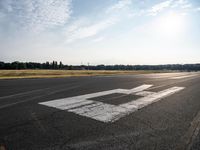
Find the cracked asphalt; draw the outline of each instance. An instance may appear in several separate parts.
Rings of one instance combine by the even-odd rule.
[[[0,80],[0,147],[4,147],[9,150],[100,150],[148,150],[191,149],[196,150],[200,149],[200,119],[198,115],[200,111],[200,73],[186,73],[167,73],[157,74],[135,75],[98,76],[88,77],[55,78],[47,79],[24,79]],[[105,123],[70,112],[38,104],[38,103],[52,100],[70,97],[121,88],[124,89],[130,89],[145,84],[154,84],[148,91],[156,92],[176,86],[185,87],[185,89],[167,97],[157,102],[147,106],[120,119],[111,123]],[[93,100],[106,102],[117,105],[123,103],[123,97],[126,102],[131,100],[132,96],[117,95],[97,98]],[[173,78],[175,77],[184,77],[182,78]]]

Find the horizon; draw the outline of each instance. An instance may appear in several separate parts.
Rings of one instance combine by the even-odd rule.
[[[186,63],[180,64],[182,63],[172,64],[90,64],[89,62],[89,66],[102,66],[100,65],[107,66],[116,66],[114,65],[118,66],[122,65],[123,66],[160,66],[164,65],[162,66],[171,65],[199,65],[200,63],[200,62],[198,63]],[[53,64],[53,62],[56,62],[59,66],[60,62],[63,64],[61,65],[72,66],[88,66],[88,62],[87,64],[68,64],[61,62],[63,61],[54,61],[56,60],[52,61],[38,62],[36,62],[32,61],[34,62],[17,61],[9,62],[5,62],[0,60],[0,64],[1,62],[6,63],[11,63],[9,64],[17,62],[18,63],[37,63],[44,64],[46,63]]]
[[[199,38],[200,32],[199,28],[200,22],[200,1],[196,0],[146,0],[142,1],[138,0],[85,0],[84,2],[80,0],[48,0],[44,1],[40,0],[29,0],[25,1],[21,0],[17,1],[11,0],[2,0],[0,3],[0,38],[1,42],[0,51],[0,60],[6,62],[20,61],[21,62],[43,62],[57,60],[61,60],[63,64],[78,65],[90,63],[92,65],[113,65],[117,64],[144,65],[187,64],[196,64],[200,63],[200,47]]]

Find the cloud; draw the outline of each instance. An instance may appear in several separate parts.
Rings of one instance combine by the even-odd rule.
[[[149,10],[148,9],[148,14],[154,16],[158,14],[160,12],[166,8],[167,8],[171,5],[172,1],[173,0],[167,0],[167,1],[160,3],[159,3],[155,5]]]
[[[200,7],[198,8],[196,8],[195,11],[198,12],[200,11]]]
[[[105,39],[105,37],[98,37],[94,39],[93,42],[99,42]]]
[[[192,7],[192,4],[187,0],[177,0],[175,1],[174,1],[173,5],[170,7],[174,8],[178,7],[183,9],[187,9]]]
[[[106,29],[116,23],[117,19],[113,18],[110,18],[106,20],[102,20],[89,25],[85,25],[83,24],[84,22],[82,23],[78,22],[78,23],[76,22],[68,28],[67,29],[65,34],[66,34],[67,43],[70,43],[76,40],[87,38],[97,35],[98,33]]]
[[[120,15],[121,15],[120,10],[124,10],[128,8],[128,7],[132,2],[132,0],[119,0],[119,1],[106,9],[104,16],[105,17],[98,20],[100,21],[91,21],[93,20],[88,21],[87,19],[80,18],[76,21],[70,24],[72,25],[66,27],[68,28],[65,31],[66,38],[68,43],[74,42],[74,41],[91,37],[95,36],[101,32],[105,30],[115,24],[122,19]],[[103,39],[98,39],[95,41],[99,41]]]
[[[146,13],[147,15],[154,16],[158,15],[159,13],[168,8],[169,9],[178,9],[187,10],[192,9],[192,4],[187,0],[168,0],[163,2],[162,2],[154,5],[152,8],[147,10]]]
[[[121,15],[120,10],[125,10],[132,2],[132,0],[119,0],[115,3],[113,5],[109,6],[105,9],[104,13],[99,14],[96,18],[89,18],[81,16],[74,16],[74,22],[71,17],[72,13],[72,0],[0,0],[0,21],[3,19],[4,24],[8,25],[10,29],[15,30],[19,33],[18,31],[26,31],[26,34],[30,32],[31,36],[34,33],[39,33],[46,30],[51,29],[57,28],[58,26],[62,29],[56,33],[58,37],[63,35],[62,31],[64,30],[64,36],[68,43],[72,42],[76,40],[87,38],[94,36],[105,30],[115,24],[121,19]],[[2,24],[1,26],[4,28]]]
[[[4,14],[8,20],[14,24],[16,24],[21,28],[31,31],[38,32],[46,29],[47,28],[51,28],[55,26],[64,25],[68,20],[70,16],[71,12],[71,0],[16,0],[1,0],[0,5],[0,13]]]
[[[118,11],[125,8],[131,4],[132,2],[132,0],[119,0],[118,2],[110,7],[106,10],[106,13],[111,13],[117,11]]]

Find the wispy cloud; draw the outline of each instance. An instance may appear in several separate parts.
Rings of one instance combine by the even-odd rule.
[[[175,3],[171,6],[174,7],[179,7],[184,9],[189,8],[193,7],[192,6],[192,4],[187,0],[178,0],[173,2]]]
[[[71,13],[71,0],[16,0],[1,0],[0,3],[0,13],[4,14],[7,18],[11,20],[16,24],[18,24],[20,28],[26,29],[30,31],[38,32],[39,31],[56,26],[65,24],[69,18]]]
[[[106,29],[116,23],[117,20],[114,18],[110,18],[106,20],[104,20],[87,25],[86,25],[79,23],[74,23],[71,27],[67,28],[66,33],[66,38],[68,43],[72,42],[76,40],[82,39],[94,36],[98,34],[100,32]]]
[[[94,21],[80,18],[74,22],[69,26],[67,26],[67,28],[65,32],[67,43],[75,42],[74,41],[91,37],[95,36],[101,32],[114,25],[120,20],[120,17],[118,15],[120,14],[120,10],[124,10],[128,8],[128,7],[132,2],[132,0],[119,0],[118,2],[112,5],[107,8],[105,14],[103,15],[107,16],[98,20],[99,21]],[[98,38],[97,41],[99,40],[100,41]]]
[[[200,7],[199,7],[194,10],[197,12],[199,12],[200,11]]]
[[[132,2],[132,0],[119,0],[118,3],[115,4],[110,7],[106,10],[106,13],[111,13],[117,11],[118,11],[125,8],[131,4]]]
[[[154,15],[152,16],[156,15],[163,10],[167,8],[171,5],[173,1],[172,0],[168,0],[166,1],[165,1],[161,3],[159,3],[155,5],[149,10],[148,9],[148,14],[150,15]]]
[[[105,39],[105,37],[101,37],[103,36],[99,37],[98,37],[93,40],[93,42],[99,42]]]
[[[153,16],[159,15],[158,14],[166,9],[184,9],[184,10],[188,9],[192,9],[192,4],[187,0],[166,0],[166,1],[156,4],[153,6],[152,7],[152,8],[146,11],[146,14]]]

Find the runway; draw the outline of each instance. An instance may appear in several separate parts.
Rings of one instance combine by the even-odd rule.
[[[4,146],[8,149],[17,150],[99,150],[131,150],[135,149],[142,150],[160,149],[164,150],[173,149],[193,149],[198,150],[200,147],[200,73],[196,72],[187,73],[183,72],[181,73],[171,73],[128,75],[102,76],[59,78],[37,79],[22,79],[0,80],[0,144]]]

